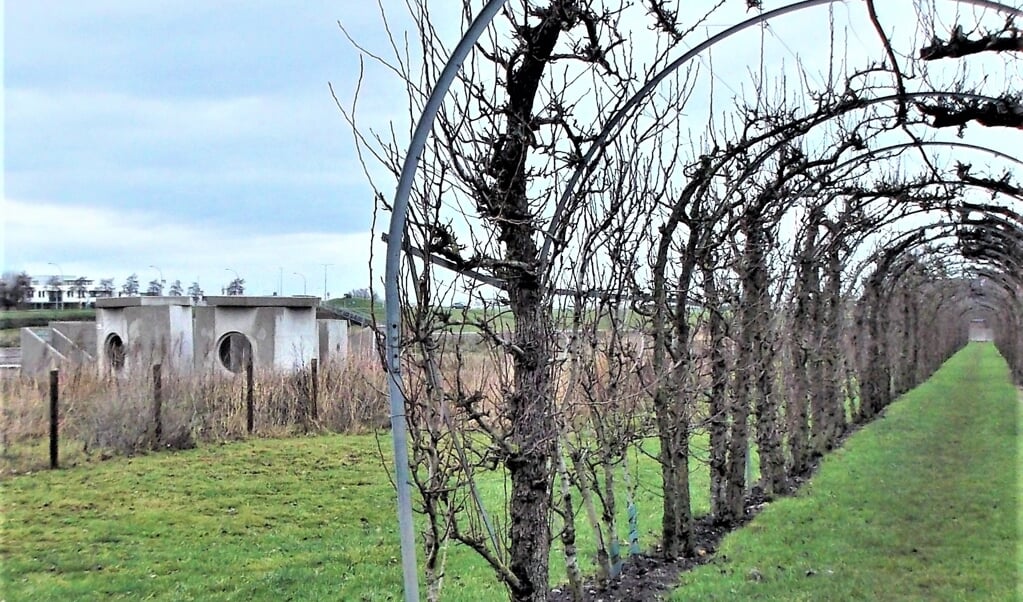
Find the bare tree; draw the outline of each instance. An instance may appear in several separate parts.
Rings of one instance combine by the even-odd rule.
[[[138,274],[132,273],[125,281],[121,289],[122,294],[133,296],[138,294],[139,290],[139,283],[137,275]]]

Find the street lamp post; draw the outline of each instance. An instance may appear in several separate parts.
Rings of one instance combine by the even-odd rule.
[[[163,274],[162,269],[154,265],[150,265],[149,267],[158,271],[160,278],[160,292],[162,296],[163,290],[165,283],[164,275]]]
[[[57,268],[59,273],[59,282],[57,288],[57,299],[58,309],[64,309],[64,305],[63,301],[64,297],[63,293],[64,277],[63,270],[57,263],[53,262],[48,262],[48,265],[51,265]]]
[[[303,295],[307,295],[307,281],[305,275],[301,273],[297,272],[293,272],[295,276],[296,275],[297,275],[301,277],[303,281]]]
[[[328,263],[323,264],[324,270],[324,293],[323,297],[322,302],[326,302],[328,298],[327,281],[327,268],[334,264]]]
[[[233,273],[235,277],[235,281],[239,281],[241,280],[240,276],[237,271],[231,268],[225,268],[225,271],[229,271]],[[230,294],[229,290],[227,294]]]

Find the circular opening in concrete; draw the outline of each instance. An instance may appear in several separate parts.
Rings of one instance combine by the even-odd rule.
[[[235,373],[239,373],[244,370],[246,365],[250,360],[252,356],[252,350],[251,343],[245,335],[239,332],[229,332],[222,336],[217,346],[218,356],[222,366],[228,370]]]
[[[115,333],[111,333],[106,339],[104,347],[107,359],[111,368],[115,370],[120,370],[124,367],[125,361],[125,351],[124,344],[120,336]]]

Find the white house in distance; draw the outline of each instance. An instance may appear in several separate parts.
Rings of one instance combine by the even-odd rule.
[[[86,277],[43,275],[31,278],[31,286],[24,300],[24,304],[30,309],[87,308],[95,306],[96,299],[114,296],[114,291],[100,288],[100,282]]]

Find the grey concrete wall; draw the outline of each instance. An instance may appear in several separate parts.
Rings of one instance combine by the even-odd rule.
[[[348,322],[344,320],[328,319],[317,320],[319,351],[319,360],[321,364],[342,359],[347,356],[349,343],[348,334]]]
[[[273,313],[266,308],[208,306],[195,308],[196,339],[195,344],[197,351],[196,363],[201,370],[229,372],[221,365],[218,355],[218,346],[223,338],[233,332],[239,332],[247,338],[251,346],[254,367],[266,369],[274,366],[274,354],[273,343],[275,324]]]
[[[182,373],[191,371],[194,367],[194,332],[192,310],[190,306],[169,306],[168,313],[169,329],[171,333],[170,345],[167,360],[172,370]]]
[[[214,346],[216,342],[214,308],[205,306],[198,306],[193,309],[193,356],[196,369],[202,371],[207,371],[213,367],[216,359]]]
[[[97,331],[95,322],[83,322],[55,321],[49,323],[50,335],[50,343],[52,347],[76,364],[84,364],[93,362],[95,358]]]
[[[108,351],[108,342],[113,334],[120,338],[124,346],[124,367],[116,372],[148,371],[154,363],[161,363],[166,371],[184,373],[192,370],[194,349],[191,310],[190,306],[165,304],[137,304],[97,308],[97,326],[96,355],[103,373],[110,373],[114,371]]]
[[[281,306],[259,307],[240,305],[220,305],[195,308],[195,335],[196,363],[204,370],[225,370],[218,355],[218,348],[222,340],[232,332],[239,332],[247,338],[251,346],[254,366],[259,369],[290,370],[308,365],[312,359],[318,357],[319,345],[314,307],[293,307]]]
[[[68,360],[48,343],[44,336],[49,336],[45,331],[41,334],[36,330],[43,331],[47,329],[22,328],[20,332],[21,358],[21,374],[27,377],[34,378],[43,376],[53,369],[60,369],[62,365],[69,364]]]
[[[286,308],[275,308],[275,313],[274,366],[279,369],[287,370],[292,369],[300,369],[310,364],[311,360],[319,356],[319,341],[315,311],[314,307],[302,308],[284,307]]]
[[[371,357],[375,358],[379,357],[376,347],[375,333],[369,327],[353,327],[349,329],[348,341],[349,343],[349,354],[356,357],[361,358]]]

